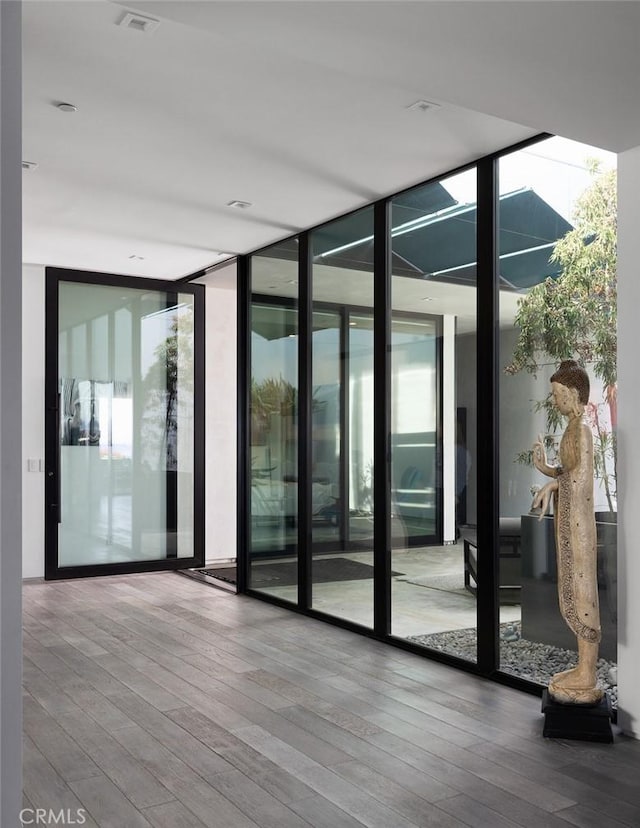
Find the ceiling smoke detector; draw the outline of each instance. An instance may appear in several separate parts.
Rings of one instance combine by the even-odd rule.
[[[148,34],[152,33],[160,24],[159,20],[137,13],[127,12],[116,25],[143,33]]]
[[[38,163],[37,162],[25,161],[23,159],[22,164],[22,169],[25,170],[32,170],[37,168],[38,167]]]
[[[71,103],[67,102],[61,102],[54,105],[62,112],[68,113],[77,112],[77,106]]]
[[[229,202],[228,201],[227,206],[239,209],[246,209],[252,206],[252,203],[245,201],[237,200],[233,200]]]
[[[416,111],[425,112],[435,110],[441,108],[441,105],[437,103],[424,100],[418,100],[412,104],[407,107],[408,110],[412,110]]]

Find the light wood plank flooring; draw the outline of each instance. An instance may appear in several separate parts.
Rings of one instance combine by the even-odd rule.
[[[170,573],[26,584],[24,591],[25,704],[24,807],[87,809],[87,825],[108,828],[306,828],[410,828],[414,826],[492,828],[627,828],[640,826],[640,743],[617,735],[614,745],[543,740],[539,700],[337,628]]]

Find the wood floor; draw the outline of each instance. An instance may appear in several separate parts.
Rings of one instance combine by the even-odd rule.
[[[27,584],[24,589],[25,705],[25,807],[87,809],[86,826],[181,828],[357,828],[409,828],[413,826],[495,828],[611,828],[640,826],[640,742],[617,736],[614,746],[542,740],[539,699],[473,677],[377,642],[242,596],[236,596],[172,573]]]

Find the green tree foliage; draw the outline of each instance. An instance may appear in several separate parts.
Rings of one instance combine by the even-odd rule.
[[[577,201],[574,217],[574,228],[556,243],[550,260],[561,265],[561,273],[557,279],[547,278],[520,300],[515,322],[520,334],[511,361],[505,371],[512,374],[524,369],[535,374],[543,357],[556,361],[573,357],[584,364],[590,364],[607,389],[614,389],[617,378],[617,333],[616,231],[617,227],[616,171],[600,172],[596,161],[589,164],[593,182]]]

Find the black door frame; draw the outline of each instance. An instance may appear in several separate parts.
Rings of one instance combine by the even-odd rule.
[[[331,313],[339,317],[340,359],[340,418],[341,447],[339,460],[340,513],[339,524],[341,528],[339,541],[311,541],[313,553],[332,552],[344,550],[357,551],[360,547],[350,539],[349,532],[347,487],[348,483],[348,434],[349,402],[347,390],[349,358],[348,340],[350,316],[355,315],[367,316],[375,326],[374,308],[352,304],[333,303],[325,301],[314,301],[311,313]],[[442,422],[443,418],[442,401],[442,359],[443,339],[442,320],[438,315],[408,311],[391,311],[391,335],[395,321],[429,321],[435,326],[436,415],[436,441],[438,446],[442,438]],[[436,517],[434,534],[415,536],[406,540],[407,546],[438,545],[442,543],[444,518],[443,511],[443,472],[441,463],[437,463],[435,471],[435,507]],[[250,292],[249,327],[253,304],[299,311],[298,301],[292,298]],[[297,543],[285,544],[280,554],[292,554],[299,548]],[[375,330],[372,326],[373,347],[375,348]],[[299,433],[305,433],[301,427]],[[306,371],[304,380],[306,384]]]
[[[45,270],[45,553],[45,580],[182,569],[204,566],[205,553],[204,520],[205,368],[204,330],[205,286],[182,281],[178,282],[48,267]],[[175,295],[179,292],[193,295],[194,306],[194,500],[193,504],[194,528],[194,553],[193,557],[177,558],[169,549],[167,558],[157,560],[81,565],[62,567],[58,566],[58,529],[61,505],[60,472],[59,377],[59,348],[58,343],[59,313],[59,286],[60,282],[70,282],[154,291]],[[176,488],[168,480],[167,497]],[[168,511],[169,520],[175,519],[175,508]]]

